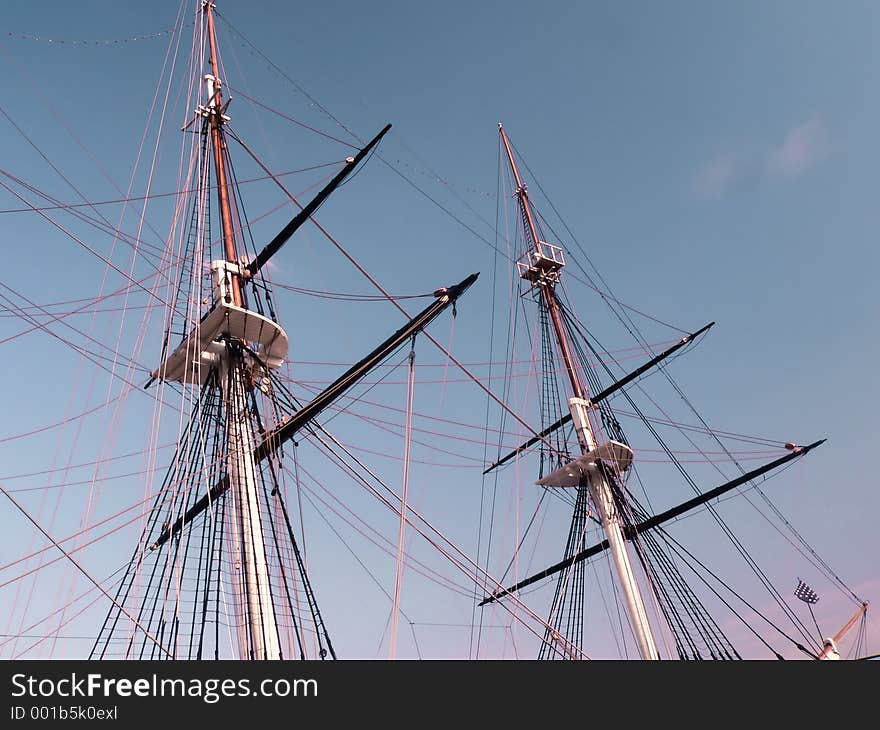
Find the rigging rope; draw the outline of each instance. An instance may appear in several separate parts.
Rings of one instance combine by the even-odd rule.
[[[415,373],[415,334],[412,341],[409,357],[409,374],[406,403],[406,416],[402,483],[400,501],[401,499],[398,542],[397,563],[391,612],[391,627],[389,639],[389,659],[396,659],[399,605],[403,573],[403,560],[409,475],[409,465]]]
[[[707,504],[707,509],[714,519],[759,580],[768,591],[782,611],[786,614],[796,628],[807,641],[809,641],[807,629],[793,612],[740,541],[711,504]],[[645,425],[667,454],[696,495],[701,492],[695,482],[651,424],[642,415],[640,410],[625,388],[621,393],[631,406],[642,418]],[[590,341],[590,335],[584,330],[580,332],[584,343],[596,354]],[[570,317],[568,311],[564,310],[566,320],[574,327],[578,326],[573,317]],[[600,357],[600,362],[606,371],[611,375],[610,369]],[[711,435],[711,431],[701,417],[700,420]],[[696,444],[685,434],[685,438],[696,448]],[[646,394],[653,404],[657,404]],[[722,443],[716,438],[717,443]],[[641,390],[641,386],[635,385]]]
[[[150,639],[156,645],[161,647],[158,640],[148,630],[143,627],[141,623],[121,607],[105,588],[92,577],[67,551],[56,542],[49,533],[44,530],[36,520],[0,485],[0,490],[25,517],[30,522],[60,551],[83,575],[121,610],[144,633],[145,637]]]

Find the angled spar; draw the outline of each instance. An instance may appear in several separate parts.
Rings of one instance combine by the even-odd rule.
[[[684,337],[677,343],[591,398],[590,402],[594,404],[599,402],[631,382],[673,354],[678,350],[712,327],[716,322],[711,322],[695,332]],[[572,420],[571,414],[567,414],[515,449],[488,467],[482,474],[486,474],[507,462],[551,433]]]
[[[326,388],[311,401],[278,426],[271,430],[255,449],[253,455],[256,464],[273,454],[297,432],[370,372],[398,347],[427,326],[458,299],[476,280],[480,274],[474,273],[454,286],[438,290],[436,300],[395,332]],[[149,549],[156,549],[166,542],[202,512],[218,497],[228,489],[228,480],[224,478],[212,488],[170,526],[163,530]]]
[[[625,530],[625,537],[631,541],[636,535],[656,527],[717,497],[769,471],[805,454],[825,442],[825,438],[803,447],[798,447],[791,453],[682,503],[666,511],[652,517]],[[576,563],[596,555],[608,549],[609,545],[607,539],[579,553],[521,581],[514,585],[496,592],[481,601],[480,606],[490,603],[545,578],[555,574]]]

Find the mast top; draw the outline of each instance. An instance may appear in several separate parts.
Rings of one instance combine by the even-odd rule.
[[[552,287],[559,283],[560,279],[559,271],[565,266],[564,252],[561,246],[540,239],[527,188],[520,175],[509,140],[501,122],[497,122],[506,153],[517,187],[516,193],[520,206],[525,235],[530,241],[533,248],[525,253],[516,263],[519,276],[538,287]]]

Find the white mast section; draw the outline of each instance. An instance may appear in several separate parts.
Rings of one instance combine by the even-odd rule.
[[[635,637],[643,660],[659,658],[642,596],[630,562],[619,512],[604,474],[593,464],[583,470],[587,479],[591,496],[598,510],[622,590]],[[586,456],[593,452],[598,458],[602,455],[597,448],[595,437],[588,418],[589,401],[578,398],[570,398],[569,407],[582,451]],[[628,447],[610,440],[605,446],[613,447],[622,452],[603,457],[603,462],[624,471],[632,460],[632,451]]]
[[[227,473],[236,519],[233,526],[242,572],[240,584],[245,593],[251,657],[257,659],[281,659],[277,622],[269,582],[269,571],[260,514],[252,419],[247,401],[251,377],[245,370],[262,367],[243,351],[243,345],[256,342],[263,348],[261,356],[272,355],[275,347],[286,356],[288,339],[279,325],[247,309],[242,289],[245,278],[236,249],[231,198],[225,160],[224,123],[229,120],[223,113],[222,84],[220,78],[212,2],[208,0],[203,4],[209,40],[211,73],[205,76],[208,93],[207,106],[196,111],[208,119],[214,157],[225,258],[212,263],[216,296],[213,309],[200,324],[203,331],[212,313],[218,321],[212,322],[217,331],[208,334],[226,334],[219,341],[212,339],[207,348],[217,354],[226,418]],[[278,367],[283,360],[269,358],[264,359],[267,367]],[[247,647],[241,647],[243,656],[247,656]]]
[[[583,456],[539,480],[538,484],[547,486],[578,487],[582,478],[586,478],[591,497],[600,513],[602,524],[606,533],[629,618],[642,658],[648,660],[659,659],[643,598],[628,555],[621,519],[606,478],[594,461],[601,458],[605,464],[623,473],[632,463],[632,449],[612,440],[599,445],[588,415],[592,408],[586,387],[582,383],[561,318],[554,290],[565,262],[562,247],[540,240],[526,187],[519,174],[510,144],[503,127],[499,123],[499,130],[514,177],[526,236],[535,247],[516,263],[520,277],[529,281],[540,290],[548,310],[562,358],[573,389],[573,396],[569,400],[569,407]]]
[[[234,507],[233,514],[239,516],[233,529],[240,533],[238,541],[242,573],[241,581],[245,590],[251,647],[255,659],[281,659],[274,606],[270,590],[268,569],[262,525],[260,517],[256,471],[253,455],[255,445],[246,400],[246,392],[241,362],[227,350],[221,355],[220,374],[226,412],[227,471]]]
[[[204,384],[214,366],[218,369],[226,417],[226,445],[227,473],[233,505],[231,523],[236,563],[242,571],[238,583],[245,596],[243,604],[247,620],[241,648],[242,656],[247,656],[249,643],[254,659],[282,659],[275,610],[270,588],[269,569],[259,506],[259,483],[254,455],[256,444],[251,416],[247,403],[249,383],[245,370],[277,369],[283,363],[288,351],[288,336],[277,323],[257,313],[231,303],[231,276],[241,268],[224,260],[215,260],[211,265],[214,281],[214,306],[191,333],[152,374],[154,378],[198,385]],[[230,339],[245,343],[259,354],[259,362],[246,352],[228,347],[226,343]]]

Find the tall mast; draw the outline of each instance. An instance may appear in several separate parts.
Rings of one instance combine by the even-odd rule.
[[[304,406],[288,391],[273,393],[271,372],[285,364],[289,346],[287,334],[273,315],[261,314],[258,295],[249,309],[247,285],[342,182],[356,170],[389,130],[390,123],[345,163],[308,204],[302,206],[291,196],[301,210],[249,261],[242,258],[247,252],[237,205],[235,179],[225,140],[226,117],[215,28],[215,7],[211,0],[200,0],[198,29],[205,87],[200,87],[193,120],[199,131],[199,187],[186,240],[194,261],[181,269],[178,287],[197,302],[198,311],[175,314],[167,322],[162,351],[164,358],[143,387],[157,381],[179,383],[191,408],[188,420],[180,431],[175,454],[152,508],[142,537],[150,541],[135,549],[91,654],[102,658],[115,648],[128,658],[155,651],[145,640],[159,636],[159,649],[173,658],[221,658],[221,654],[253,659],[279,659],[310,654],[300,619],[313,623],[316,655],[336,659],[286,508],[278,477],[283,457],[281,447],[393,353],[451,307],[479,276],[475,273],[454,285],[435,290],[435,299]],[[212,166],[215,174],[223,250],[209,240],[205,203]],[[210,249],[213,299],[201,298],[199,259]],[[175,592],[170,591],[166,570],[173,560]],[[262,422],[259,403],[270,404],[268,423]],[[182,338],[170,353],[167,344],[182,329]],[[146,616],[147,624],[130,626],[131,616]],[[125,603],[140,605],[134,614],[126,610]],[[133,634],[136,627],[142,628],[143,640]],[[281,410],[296,408],[281,419]]]
[[[210,0],[203,0],[203,9],[205,13],[209,38],[210,60],[212,74],[204,76],[208,87],[208,119],[210,127],[215,168],[225,255],[227,262],[237,265],[238,261],[232,219],[229,190],[225,162],[226,145],[222,129],[225,120],[222,112],[223,106],[222,88],[217,57],[217,48],[213,13],[214,5]],[[239,275],[233,272],[231,276],[231,286],[233,302],[237,306],[242,307],[241,283]]]
[[[540,240],[527,190],[520,176],[509,141],[503,126],[499,123],[500,134],[515,181],[517,197],[525,234],[533,248],[517,265],[521,277],[529,281],[538,288],[549,313],[558,348],[570,381],[573,395],[568,402],[582,454],[599,453],[606,446],[615,446],[614,453],[622,454],[625,449],[631,461],[632,451],[623,444],[599,444],[596,435],[602,432],[593,426],[590,419],[593,409],[586,384],[582,382],[562,319],[560,304],[555,294],[555,287],[559,280],[559,272],[564,266],[564,257],[561,247]],[[598,509],[625,601],[629,617],[642,659],[659,658],[641,592],[635,577],[626,547],[622,520],[603,469],[586,469],[582,477],[586,481],[591,496]]]
[[[516,183],[518,198],[526,235],[534,248],[534,256],[531,267],[520,267],[522,278],[529,278],[529,274],[540,278],[536,283],[539,287],[549,312],[559,348],[572,388],[574,397],[583,398],[585,391],[576,370],[565,330],[562,325],[558,302],[554,293],[555,283],[558,279],[558,272],[564,265],[561,248],[545,243],[539,239],[533,213],[526,188],[521,178],[506,133],[499,122],[499,130]],[[533,267],[538,271],[530,271]],[[540,275],[546,270],[546,275]]]
[[[225,161],[226,147],[223,128],[226,119],[223,114],[222,84],[220,80],[212,1],[206,0],[203,4],[209,39],[211,74],[205,75],[208,91],[208,106],[202,112],[207,116],[212,142],[224,246],[225,260],[212,262],[218,301],[233,305],[244,318],[239,328],[229,327],[225,346],[218,352],[220,379],[226,415],[227,470],[233,499],[233,529],[236,566],[240,565],[239,587],[246,626],[241,641],[241,653],[254,659],[281,659],[278,628],[269,581],[269,573],[259,507],[257,480],[257,466],[253,457],[255,443],[252,418],[248,406],[249,391],[252,387],[245,371],[249,367],[243,347],[248,317],[256,315],[244,309],[241,287],[241,270],[236,249],[228,178]]]

